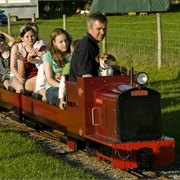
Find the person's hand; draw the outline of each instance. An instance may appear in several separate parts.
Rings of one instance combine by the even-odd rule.
[[[28,56],[35,57],[37,56],[37,52],[35,50],[31,50],[28,55]]]
[[[66,105],[66,103],[61,97],[59,105],[60,109],[65,110],[66,108],[65,109]]]
[[[126,74],[127,70],[127,68],[123,66],[120,66],[120,71],[122,74]]]
[[[19,82],[23,84],[25,79],[20,77],[17,78]]]
[[[23,48],[17,52],[19,53],[17,54],[21,54],[23,57],[24,59],[26,57],[27,53],[25,49]]]
[[[16,55],[16,59],[24,61],[24,57],[23,56],[19,51]]]

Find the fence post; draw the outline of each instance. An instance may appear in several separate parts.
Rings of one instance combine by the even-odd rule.
[[[63,29],[66,30],[66,16],[67,15],[63,14]]]
[[[107,43],[106,42],[106,38],[105,36],[102,42],[102,53],[107,53],[107,50],[106,45]]]
[[[10,13],[8,13],[8,34],[11,35],[11,22]]]
[[[160,13],[157,13],[157,27],[158,41],[158,69],[162,68],[161,67],[162,57],[162,30],[161,17]]]
[[[35,14],[33,14],[32,17],[32,22],[35,22]]]

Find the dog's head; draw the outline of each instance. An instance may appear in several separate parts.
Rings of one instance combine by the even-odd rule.
[[[116,61],[115,57],[114,56],[109,54],[104,53],[102,54],[97,55],[97,57],[95,59],[100,65],[102,68],[109,68],[110,64],[110,61]]]

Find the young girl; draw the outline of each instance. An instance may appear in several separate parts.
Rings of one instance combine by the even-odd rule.
[[[45,103],[46,102],[45,91],[45,86],[46,82],[45,77],[43,63],[42,59],[44,55],[48,50],[48,46],[43,40],[39,40],[38,42],[37,40],[33,47],[33,49],[28,55],[28,62],[33,63],[35,63],[37,68],[38,68],[38,72],[36,82],[36,92],[42,95],[42,99]]]
[[[50,35],[49,50],[43,57],[44,68],[46,80],[46,97],[47,99],[50,103],[59,107],[59,102],[60,102],[58,97],[59,87],[59,83],[60,81],[63,68],[64,67],[66,63],[70,62],[71,57],[70,52],[70,45],[72,41],[72,37],[64,30],[60,28],[57,28],[53,30]],[[56,73],[60,73],[60,75],[56,76]]]
[[[28,53],[32,51],[34,43],[35,43],[36,37],[34,29],[30,27],[28,27],[22,26],[20,30],[21,42],[17,42],[17,43],[13,45],[11,52],[11,60],[10,67],[11,71],[10,78],[11,85],[16,91],[18,94],[23,89],[28,91],[35,92],[36,88],[36,77],[38,69],[36,68],[35,64],[29,63],[27,60]],[[24,72],[18,72],[18,61],[20,61],[24,62]]]
[[[59,85],[59,95],[60,103],[59,105],[60,109],[64,110],[65,108],[66,103],[65,100],[66,91],[65,86],[65,74],[69,74],[70,70],[70,62],[66,64],[64,68],[62,73],[62,77]],[[70,47],[71,53],[71,57],[76,46],[79,41],[80,40],[76,40],[72,42]]]
[[[39,30],[39,29],[36,23],[31,21],[29,21],[24,25],[27,27],[32,27],[34,29],[36,37],[36,41],[39,40],[38,34]]]
[[[38,39],[39,41],[38,33],[39,29],[36,23],[31,21],[29,21],[22,27],[32,27],[30,28],[34,29],[35,35],[35,40],[36,38],[35,43]],[[24,76],[25,71],[24,62],[22,61],[17,61],[18,65],[17,63],[18,69],[18,74],[22,76]],[[16,39],[17,44],[18,43],[21,42],[21,36],[19,35]],[[22,51],[21,53],[23,54],[23,50],[24,49],[20,47],[21,50],[19,51]]]
[[[15,39],[10,35],[0,30],[0,73],[2,77],[2,83],[5,88],[8,89],[8,86],[10,86],[10,58],[11,48],[13,44],[15,41]],[[6,37],[9,41],[7,44],[6,39]]]

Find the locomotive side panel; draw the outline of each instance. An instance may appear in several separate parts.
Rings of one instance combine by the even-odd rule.
[[[117,119],[118,121],[117,112],[119,111],[117,105],[116,100],[117,102],[117,98],[122,92],[122,88],[120,87],[123,87],[123,89],[131,88],[133,87],[129,85],[129,81],[127,86],[126,84],[125,86],[124,82],[126,83],[129,78],[129,76],[124,76],[123,79],[119,79],[119,83],[118,81],[108,83],[100,87],[95,91],[94,106],[95,109],[100,109],[97,111],[98,110],[95,111],[96,113],[94,118],[97,123],[96,124],[95,133],[100,136],[104,137],[115,142],[119,142],[119,138],[117,130]],[[99,113],[101,115],[96,115]]]
[[[116,123],[117,125],[116,118],[117,120],[116,108],[115,103],[116,105],[116,101],[112,100],[111,101],[104,99],[96,98],[96,106],[95,106],[97,110],[95,111],[94,115],[95,129],[95,133],[100,136],[104,137],[108,137],[110,139],[114,141],[118,141],[117,140]]]
[[[95,95],[95,91],[99,88],[103,86],[104,86],[104,84],[110,85],[109,84],[115,82],[113,83],[121,82],[130,84],[130,80],[129,76],[110,76],[106,77],[103,77],[77,78],[77,88],[78,100],[79,118],[81,118],[81,123],[84,123],[85,132],[83,134],[85,135],[90,134],[94,134],[95,132],[96,125],[94,125],[93,119],[93,115],[92,109],[97,106],[96,105],[94,102]],[[114,102],[109,104],[109,102],[107,102],[106,106],[112,106],[110,110],[110,108],[105,112],[111,119],[114,118],[109,116],[111,116],[114,109],[115,103]],[[67,94],[71,93],[72,90],[75,90],[69,88]],[[111,127],[108,126],[107,131],[108,129],[110,130],[112,126],[112,123],[110,123]],[[67,80],[67,84],[69,83]],[[115,116],[114,112],[113,115],[114,116]],[[111,132],[108,133],[111,134]]]

